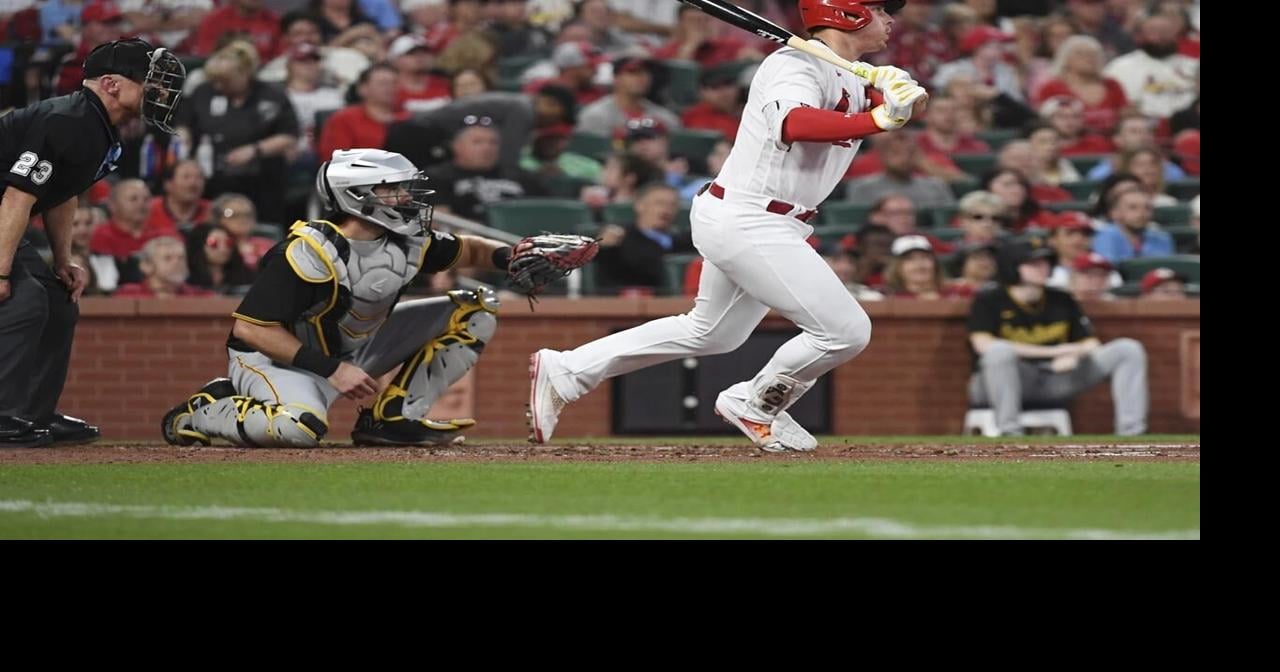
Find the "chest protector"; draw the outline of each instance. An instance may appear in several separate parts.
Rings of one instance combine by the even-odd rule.
[[[433,236],[407,237],[388,234],[374,241],[350,241],[330,222],[318,220],[309,222],[298,221],[291,227],[285,255],[294,272],[307,283],[329,285],[328,296],[307,309],[293,328],[295,335],[304,343],[318,348],[330,356],[345,358],[368,342],[386,320],[404,289],[419,272]]]

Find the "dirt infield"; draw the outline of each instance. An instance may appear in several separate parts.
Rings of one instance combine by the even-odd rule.
[[[432,448],[359,448],[338,445],[315,449],[251,449],[226,447],[180,448],[150,444],[100,444],[70,447],[0,450],[0,465],[39,464],[297,463],[404,462],[686,462],[819,461],[829,460],[850,461],[914,460],[953,461],[993,460],[1006,461],[1037,460],[1200,462],[1199,444],[981,444],[959,445],[919,444],[890,445],[837,442],[805,454],[796,453],[768,454],[748,446],[720,444],[642,445],[574,444],[542,446],[523,444],[487,444]]]

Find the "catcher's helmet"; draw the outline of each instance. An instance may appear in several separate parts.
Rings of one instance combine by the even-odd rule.
[[[906,0],[799,0],[799,9],[805,28],[810,31],[822,27],[829,27],[847,31],[857,31],[869,24],[873,18],[869,6],[882,5],[888,13],[893,14],[906,4]]]
[[[377,225],[400,235],[422,236],[429,230],[433,208],[425,199],[435,191],[426,187],[427,178],[405,156],[379,149],[334,150],[331,160],[322,164],[317,175],[316,188],[322,203],[326,209],[345,213]]]

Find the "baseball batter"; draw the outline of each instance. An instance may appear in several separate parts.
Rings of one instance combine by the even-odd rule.
[[[660,319],[563,352],[543,349],[530,356],[531,387],[528,416],[532,442],[549,442],[563,406],[580,398],[606,379],[677,358],[724,353],[738,349],[771,307],[796,324],[803,333],[784,344],[758,374],[719,393],[715,411],[765,451],[812,450],[818,442],[786,412],[822,375],[859,354],[870,342],[870,318],[807,241],[816,209],[834,190],[867,135],[898,129],[923,108],[928,94],[906,72],[888,65],[873,69],[870,90],[849,72],[792,48],[782,48],[764,60],[754,77],[735,144],[721,172],[694,198],[691,215],[693,243],[705,259],[694,308],[687,314]],[[893,24],[892,15],[906,0],[799,0],[800,13],[814,43],[851,62],[885,47]]]

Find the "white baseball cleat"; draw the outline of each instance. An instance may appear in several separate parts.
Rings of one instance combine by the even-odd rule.
[[[529,442],[544,444],[550,441],[562,409],[567,403],[558,394],[551,383],[548,360],[560,353],[549,349],[542,349],[530,356],[530,396],[526,413],[527,422],[530,429]]]
[[[746,402],[729,396],[723,391],[717,398],[715,408],[717,415],[740,430],[758,447],[768,452],[784,452],[788,450],[806,452],[814,450],[817,446],[817,440],[787,413],[783,411],[778,414],[771,424],[757,422],[744,417],[748,406]]]

